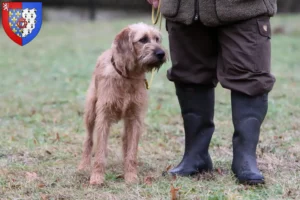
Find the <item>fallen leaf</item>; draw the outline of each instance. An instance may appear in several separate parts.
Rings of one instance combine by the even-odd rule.
[[[34,172],[26,172],[26,179],[29,181],[33,181],[37,179],[38,179],[38,175]]]
[[[55,140],[58,141],[60,140],[60,137],[58,133],[56,133],[56,137]]]
[[[59,182],[60,180],[60,178],[57,178],[57,180],[56,178],[54,182]]]
[[[48,200],[49,199],[47,195],[45,194],[41,194],[41,196],[42,200]]]
[[[50,151],[46,150],[45,152],[50,155],[52,154]]]
[[[169,165],[166,169],[166,171],[169,171],[171,169],[171,165]]]
[[[150,176],[148,176],[144,178],[144,183],[148,185],[152,185],[152,180],[153,182],[154,178]]]
[[[15,137],[13,136],[11,136],[11,141],[16,141]]]
[[[35,138],[33,141],[35,145],[37,144],[37,140]]]
[[[176,174],[173,174],[172,176],[172,180],[175,181],[177,178]]]
[[[19,184],[13,184],[9,186],[13,189],[20,189],[21,187],[21,185]]]
[[[179,192],[180,188],[174,188],[173,184],[171,184],[171,191],[170,189],[171,196],[171,200],[178,200],[177,196],[178,198],[178,190]]]
[[[123,174],[119,174],[121,175],[116,176],[116,179],[124,179],[124,175]]]
[[[167,166],[165,170],[162,172],[162,176],[167,176],[168,175],[168,171],[171,169],[171,165]]]
[[[218,174],[223,175],[223,173],[221,169],[219,168],[217,168],[217,170]]]
[[[35,114],[36,112],[37,111],[33,108],[31,111],[31,116]]]
[[[156,108],[156,110],[160,110],[161,108],[161,104],[158,104]]]
[[[159,143],[158,146],[163,148],[167,146],[163,143]]]
[[[38,184],[39,189],[40,188],[44,188],[46,185],[45,184],[41,182],[41,183]]]

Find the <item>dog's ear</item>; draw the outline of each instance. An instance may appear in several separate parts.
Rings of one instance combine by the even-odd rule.
[[[131,32],[130,28],[126,28],[122,30],[115,38],[114,44],[116,48],[117,53],[124,54],[130,53],[130,54],[134,53],[133,45],[132,40]]]
[[[126,74],[127,69],[128,71],[132,70],[135,64],[135,53],[132,40],[133,34],[131,29],[129,28],[125,28],[116,36],[113,45],[113,51],[114,59],[117,65],[120,66],[121,70]]]

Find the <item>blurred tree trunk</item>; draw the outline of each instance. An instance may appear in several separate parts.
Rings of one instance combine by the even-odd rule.
[[[129,9],[137,11],[146,11],[150,9],[151,9],[151,7],[147,2],[147,0],[50,0],[46,1],[42,1],[44,6],[46,5],[57,6],[61,7],[64,6],[73,6],[89,8],[91,12],[90,18],[91,17],[92,18],[95,13],[94,14],[94,9],[99,8],[103,8],[118,9],[127,10]],[[278,4],[278,12],[299,12],[300,14],[300,0],[277,0]],[[29,1],[36,2],[41,2],[41,0],[31,0]],[[21,1],[19,0],[10,0],[13,1]],[[1,1],[8,1],[6,0],[0,0]]]
[[[91,21],[94,21],[96,16],[96,11],[95,0],[89,0],[89,8],[90,16],[89,17]]]

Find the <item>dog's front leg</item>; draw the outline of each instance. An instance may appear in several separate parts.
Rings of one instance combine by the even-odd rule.
[[[95,132],[97,136],[97,145],[95,151],[95,161],[90,180],[90,184],[95,185],[99,185],[103,183],[104,182],[105,174],[106,155],[107,147],[107,143],[111,122],[110,122],[108,117],[104,117],[104,116],[100,114],[99,117],[97,114],[96,123]]]
[[[143,130],[143,125],[142,118],[138,118],[136,119],[125,119],[125,131],[123,141],[124,159],[124,168],[125,176],[124,174],[125,182],[128,183],[134,183],[138,181],[137,170],[137,158],[138,144],[140,136]]]

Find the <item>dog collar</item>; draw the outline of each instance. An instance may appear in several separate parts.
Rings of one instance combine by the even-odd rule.
[[[122,77],[126,79],[137,80],[144,80],[146,88],[147,89],[149,89],[149,85],[147,79],[142,79],[134,77],[129,77],[123,74],[116,66],[113,56],[111,58],[111,62],[116,72]]]

